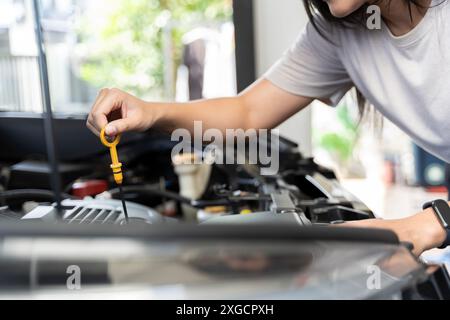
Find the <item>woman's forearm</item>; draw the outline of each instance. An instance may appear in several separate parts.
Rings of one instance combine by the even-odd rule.
[[[195,121],[200,121],[204,130],[212,128],[225,132],[226,129],[236,129],[241,128],[245,130],[251,126],[248,117],[248,109],[244,104],[240,97],[226,98],[202,100],[186,103],[173,103],[161,104],[149,103],[148,108],[152,108],[156,110],[156,117],[155,126],[163,131],[170,132],[178,128],[184,128],[193,131]]]
[[[298,96],[288,93],[275,86],[267,80],[261,79],[251,86],[237,97],[205,100],[179,104],[149,104],[149,108],[156,108],[158,116],[155,125],[168,131],[178,128],[184,128],[192,130],[194,121],[201,121],[204,129],[214,128],[223,131],[227,129],[272,129],[280,124],[296,113],[308,106],[313,100],[313,98]]]

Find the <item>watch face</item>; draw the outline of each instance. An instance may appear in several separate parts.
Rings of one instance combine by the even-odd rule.
[[[450,219],[450,208],[447,202],[443,200],[438,200],[433,203],[433,207],[436,213],[440,218],[441,221],[444,227],[448,229],[450,226],[449,227]]]

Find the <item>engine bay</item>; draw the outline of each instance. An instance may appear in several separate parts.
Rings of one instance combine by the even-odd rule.
[[[130,219],[135,223],[155,224],[170,221],[202,223],[211,219],[218,223],[234,220],[244,223],[261,222],[259,216],[264,216],[269,222],[272,215],[296,215],[295,222],[302,224],[327,224],[373,217],[369,209],[341,187],[333,172],[319,166],[311,159],[303,158],[296,144],[281,138],[280,148],[281,162],[280,174],[275,176],[261,176],[258,165],[208,165],[204,164],[194,165],[172,162],[171,153],[174,143],[169,137],[153,132],[130,137],[118,149],[126,164],[123,189],[125,199],[130,206]],[[120,204],[120,192],[112,179],[109,171],[107,150],[102,149],[92,137],[82,137],[94,146],[81,150],[82,145],[72,144],[81,151],[76,155],[67,154],[60,163],[60,174],[63,185],[62,200],[63,213],[57,213],[54,204],[55,197],[49,184],[51,171],[43,155],[36,154],[17,163],[10,162],[7,155],[2,165],[1,220],[12,219],[57,221],[57,214],[62,215],[62,220],[72,224],[108,223],[122,224],[124,217]],[[72,125],[78,125],[79,131],[83,131],[81,120],[73,119]],[[60,145],[73,143],[68,141],[60,141]],[[65,125],[71,120],[64,119]]]
[[[109,297],[116,290],[123,294],[131,284],[139,298],[145,286],[145,298],[154,298],[153,289],[161,297],[177,297],[181,299],[245,297],[249,294],[265,298],[321,299],[354,298],[437,299],[450,296],[450,281],[445,267],[426,264],[414,257],[408,244],[399,243],[397,236],[391,231],[331,227],[344,222],[374,218],[373,213],[359,200],[343,188],[333,172],[316,164],[313,159],[303,157],[296,144],[281,137],[277,151],[280,155],[279,173],[275,175],[261,175],[261,165],[245,161],[240,164],[197,164],[186,161],[195,157],[198,149],[174,159],[170,153],[177,142],[158,132],[125,135],[118,151],[124,164],[123,196],[128,210],[129,224],[125,219],[120,192],[111,175],[109,154],[96,137],[86,130],[84,117],[55,117],[55,137],[62,191],[55,195],[51,182],[52,171],[48,162],[42,130],[42,118],[34,115],[1,114],[0,119],[0,142],[4,151],[0,156],[0,295],[14,288],[18,298],[46,297],[46,290],[53,290],[51,296],[66,296],[65,282],[67,267],[81,266],[85,275],[84,282],[97,298]],[[380,269],[384,278],[381,292],[365,289],[368,268],[373,265]],[[182,291],[165,291],[171,285],[184,287]],[[248,155],[234,152],[235,157],[248,160]],[[340,293],[335,297],[329,289],[338,287]],[[232,290],[228,289],[229,281],[236,284]],[[212,282],[217,290],[211,290]]]

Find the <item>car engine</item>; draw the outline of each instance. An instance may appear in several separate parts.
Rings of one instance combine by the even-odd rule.
[[[239,282],[239,293],[230,294],[230,298],[244,297],[249,287],[260,295],[260,285],[267,282],[271,289],[263,297],[280,298],[278,287],[284,277],[302,283],[295,292],[285,288],[295,298],[343,298],[328,294],[330,286],[342,285],[344,297],[357,298],[433,299],[450,297],[450,281],[445,267],[425,264],[413,257],[408,244],[401,244],[392,232],[328,227],[350,221],[374,218],[372,212],[360,201],[342,187],[333,172],[302,156],[296,144],[281,137],[279,145],[280,169],[277,175],[266,176],[260,175],[261,164],[194,164],[182,161],[196,156],[196,150],[177,159],[172,159],[171,152],[176,142],[157,132],[124,135],[119,151],[125,167],[123,193],[128,208],[129,224],[126,224],[119,190],[112,179],[109,167],[108,152],[85,127],[84,117],[55,117],[55,136],[60,157],[59,172],[63,190],[56,196],[50,183],[52,173],[47,161],[44,138],[40,137],[42,117],[34,115],[1,114],[0,119],[0,143],[4,151],[0,156],[0,235],[3,246],[0,255],[0,293],[10,287],[23,289],[18,296],[30,294],[29,286],[48,288],[64,278],[66,265],[82,265],[93,285],[130,284],[146,284],[153,288],[174,283],[186,283],[186,289],[179,299],[205,298],[201,285],[218,281],[217,289],[227,284],[227,277]],[[382,293],[355,286],[355,278],[365,282],[367,267],[373,264],[379,265],[386,277]],[[328,283],[338,272],[342,277],[335,283]],[[31,272],[38,265],[40,278],[32,280],[37,271]],[[154,278],[148,270],[161,270]],[[218,298],[229,297],[218,289]],[[235,154],[244,159],[248,159],[248,154]],[[392,267],[392,260],[399,262]]]

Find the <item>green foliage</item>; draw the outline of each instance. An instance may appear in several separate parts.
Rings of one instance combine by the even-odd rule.
[[[341,162],[346,162],[352,157],[355,146],[358,139],[358,122],[353,119],[349,111],[349,108],[345,103],[337,108],[337,118],[341,128],[335,132],[326,132],[319,137],[319,145],[320,147],[337,156]]]
[[[325,149],[338,155],[340,159],[346,161],[351,157],[353,149],[353,141],[347,137],[336,133],[327,133],[322,136],[320,140],[320,146]]]
[[[84,58],[81,65],[81,77],[89,83],[96,87],[110,87],[115,86],[140,96],[149,97],[162,97],[164,82],[164,30],[170,30],[169,37],[174,45],[171,49],[171,60],[178,64],[181,58],[181,36],[194,24],[200,22],[209,22],[229,20],[232,15],[232,0],[110,0],[105,2],[109,10],[99,13],[99,20],[88,17],[79,25],[78,32],[79,49],[83,52]],[[163,29],[169,25],[171,29]]]

